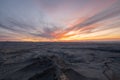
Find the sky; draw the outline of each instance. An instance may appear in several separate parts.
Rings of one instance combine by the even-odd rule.
[[[35,42],[48,41],[52,42],[57,41],[69,41],[110,41],[120,41],[120,0],[0,0],[0,41],[31,41]]]

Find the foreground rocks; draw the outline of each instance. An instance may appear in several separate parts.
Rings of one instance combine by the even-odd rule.
[[[80,74],[72,69],[73,68],[68,67],[67,63],[64,63],[66,62],[59,57],[54,55],[52,56],[40,56],[37,58],[30,60],[33,62],[29,64],[24,67],[17,70],[9,73],[9,72],[1,77],[4,77],[0,80],[98,80],[96,79],[88,78]]]
[[[119,48],[120,44],[100,43],[75,43],[26,43],[14,43],[14,45],[7,43],[9,46],[8,45],[4,46],[5,47],[0,46],[0,80],[120,80],[120,57],[120,52]]]

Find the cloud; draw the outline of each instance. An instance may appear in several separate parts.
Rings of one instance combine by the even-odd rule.
[[[4,34],[8,34],[8,36],[5,35],[5,39],[7,37],[15,38],[18,35],[11,35],[11,36],[6,32],[9,31],[15,33],[13,34],[18,34],[22,36],[38,38],[43,38],[51,40],[64,37],[71,32],[75,32],[72,34],[66,36],[69,36],[67,37],[76,35],[93,33],[97,31],[101,31],[102,30],[112,28],[108,26],[115,26],[116,22],[116,19],[114,23],[109,21],[109,20],[118,16],[120,16],[120,9],[119,7],[120,1],[118,0],[113,4],[108,6],[109,3],[105,5],[103,4],[104,0],[97,2],[99,1],[93,0],[69,0],[50,0],[52,1],[46,0],[39,0],[39,4],[43,4],[39,6],[35,4],[38,0],[1,0],[0,3],[0,28],[7,30],[4,32],[1,30],[0,29],[0,33]],[[82,23],[79,23],[70,27],[65,26],[65,27],[59,25],[63,25],[66,23],[70,23],[73,21],[67,21],[71,18],[75,18],[74,17],[77,19],[74,20],[79,20],[76,18],[80,17],[81,18],[86,18],[80,22]],[[110,22],[107,24],[102,23],[105,21],[107,20]],[[2,35],[0,34],[1,38],[4,38],[4,35]],[[105,0],[105,2],[111,1],[113,0]],[[95,10],[93,9],[98,9],[97,8],[101,10]],[[100,23],[99,25],[95,25],[98,23]],[[48,10],[48,12],[46,8],[50,9]],[[102,4],[104,5],[102,8]],[[98,27],[103,26],[100,28]],[[76,14],[77,12],[77,15],[74,15]],[[78,16],[79,13],[80,16]],[[92,4],[94,3],[95,5]],[[91,12],[93,13],[88,13]],[[54,15],[49,15],[52,14]],[[107,9],[106,7],[107,5]]]
[[[110,19],[117,16],[120,16],[120,7],[119,9],[120,5],[119,7],[120,1],[119,0],[117,1],[109,7],[106,9],[98,13],[97,14],[90,17],[83,22],[82,23],[78,23],[78,24],[73,26],[73,27],[68,28],[63,32],[61,34],[65,33],[63,34],[65,34],[71,31],[82,29],[86,31],[82,31],[84,32],[92,32],[90,31],[96,27],[93,27],[89,28],[89,26],[93,25],[99,22],[101,22],[105,20]],[[86,29],[85,29],[83,28],[87,27]]]
[[[85,21],[84,22],[79,24],[73,27],[77,29],[78,28],[88,26],[94,24],[98,22],[103,21],[107,19],[115,17],[119,15],[120,15],[120,7],[119,9],[120,5],[119,7],[120,1],[117,1],[116,3],[106,9],[101,12],[100,12],[97,14],[89,18]]]
[[[54,33],[57,31],[61,30],[60,29],[60,28],[56,26],[58,25],[50,24],[45,24],[47,25],[43,25],[45,26],[43,27],[41,32],[37,32],[35,33],[31,32],[30,34],[37,37],[41,37],[49,39],[55,39]]]
[[[0,15],[1,13],[0,18],[0,28],[2,28],[15,33],[28,36],[41,37],[49,39],[49,38],[53,38],[52,33],[57,30],[57,27],[54,25],[48,22],[48,20],[45,15],[41,12],[39,8],[36,7],[34,3],[32,5],[31,1],[33,0],[28,1],[30,0],[23,1],[25,0],[20,1],[22,0],[16,0],[18,1],[14,0],[10,1],[9,0],[3,1],[4,0],[0,1]],[[22,2],[24,2],[27,4],[22,4]]]
[[[16,20],[11,20],[7,22],[9,22],[9,24],[5,25],[7,24],[4,24],[0,23],[0,27],[4,29],[6,29],[12,32],[25,35],[28,36],[26,35],[37,37],[41,37],[49,39],[51,39],[55,37],[51,34],[58,30],[58,29],[55,25],[49,24],[43,26],[45,27],[39,29],[43,31],[36,30],[35,31],[34,26],[29,25],[15,21]],[[51,26],[53,27],[50,27]]]

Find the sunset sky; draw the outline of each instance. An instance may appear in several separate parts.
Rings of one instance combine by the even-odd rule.
[[[120,41],[120,0],[0,0],[0,41],[32,41],[36,42],[43,41],[89,41],[108,41],[106,40],[115,41]]]

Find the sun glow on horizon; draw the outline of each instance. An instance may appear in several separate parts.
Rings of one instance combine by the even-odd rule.
[[[120,0],[70,0],[52,0],[51,2],[48,0],[11,0],[13,1],[7,0],[1,0],[0,3],[0,41],[11,41],[40,42],[57,42],[62,41],[60,42],[89,41],[100,40],[102,41],[107,40],[120,41]]]

